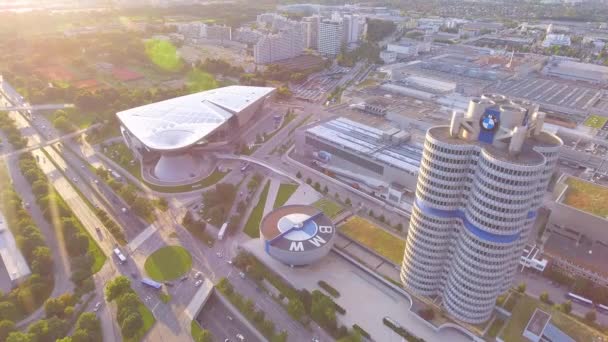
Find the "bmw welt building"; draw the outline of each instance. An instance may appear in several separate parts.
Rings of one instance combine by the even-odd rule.
[[[497,297],[510,287],[520,258],[557,161],[562,140],[542,130],[545,115],[533,104],[514,101],[498,95],[485,95],[471,101],[466,113],[454,113],[450,126],[433,127],[427,131],[417,184],[416,193],[401,271],[401,279],[406,288],[419,295],[440,297],[445,310],[458,320],[474,324],[484,322],[490,317]]]
[[[130,109],[116,113],[121,125],[121,133],[126,143],[142,161],[142,165],[153,164],[148,172],[142,173],[162,182],[179,183],[188,182],[201,175],[201,161],[196,151],[215,146],[221,146],[238,136],[239,131],[250,123],[255,114],[261,109],[266,99],[272,95],[275,89],[270,87],[228,86],[175,98]]]

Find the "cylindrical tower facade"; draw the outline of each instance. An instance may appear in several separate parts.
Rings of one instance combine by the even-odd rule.
[[[485,322],[490,316],[497,298],[511,282],[520,256],[556,163],[561,140],[544,132],[530,135],[523,133],[535,131],[534,122],[529,122],[529,107],[505,105],[506,99],[499,96],[487,96],[480,101],[473,102],[468,114],[453,122],[451,127],[433,127],[427,132],[405,250],[401,273],[401,279],[406,288],[422,296],[441,296],[441,302],[447,312],[457,319],[473,324]]]

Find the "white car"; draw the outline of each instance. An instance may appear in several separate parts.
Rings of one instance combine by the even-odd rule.
[[[202,272],[196,272],[194,276],[195,280],[196,279],[200,278],[202,274],[200,273]]]
[[[245,340],[243,335],[239,333],[239,334],[236,335],[236,337],[239,341],[244,342]]]
[[[96,312],[99,310],[102,304],[101,302],[97,302],[94,307],[93,311]]]
[[[200,279],[196,281],[194,285],[196,287],[200,286],[202,283],[203,281],[204,280]]]

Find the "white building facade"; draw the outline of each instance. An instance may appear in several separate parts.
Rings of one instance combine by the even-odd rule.
[[[318,49],[319,53],[325,55],[334,56],[339,53],[343,43],[344,30],[342,21],[336,20],[322,20],[319,25],[319,36]]]
[[[266,64],[281,60],[292,58],[302,54],[304,47],[304,36],[301,23],[294,22],[285,27],[275,34],[268,34],[260,38],[254,46],[254,59],[256,64]]]
[[[416,199],[413,207],[401,273],[401,280],[406,288],[421,296],[440,296],[445,310],[458,320],[474,324],[487,321],[494,309],[496,298],[510,287],[549,181],[557,162],[561,140],[553,135],[542,131],[545,114],[538,111],[537,105],[509,100],[498,95],[485,95],[478,99],[472,100],[466,113],[454,113],[451,125],[430,128],[426,136],[416,189]]]

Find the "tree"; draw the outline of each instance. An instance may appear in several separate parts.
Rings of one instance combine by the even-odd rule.
[[[50,298],[48,299],[47,299],[44,305],[45,313],[47,318],[49,318],[55,316],[62,316],[64,312],[65,308],[65,305],[63,304],[59,298]]]
[[[310,185],[312,183],[312,179],[308,177],[306,180],[306,184]]]
[[[14,331],[16,332],[11,332],[6,340],[6,342],[35,342],[37,338],[33,335],[29,333],[19,332],[21,331]]]
[[[5,341],[10,333],[16,331],[16,327],[14,322],[9,320],[3,320],[1,321],[0,322],[0,341]]]
[[[351,198],[346,198],[345,203],[347,206],[351,206],[352,204],[351,200],[349,199]]]
[[[597,318],[597,316],[595,310],[589,310],[585,315],[585,321],[587,321],[589,323],[593,323]]]
[[[298,171],[296,175],[297,178],[300,179],[302,178],[302,175],[300,171]]]
[[[3,320],[8,320],[13,321],[16,319],[17,315],[17,310],[14,304],[10,302],[4,301],[6,302],[0,302],[0,319]]]
[[[262,323],[261,330],[264,335],[265,336],[269,337],[273,335],[275,330],[275,326],[273,322],[269,320],[266,320]]]
[[[212,342],[213,340],[213,336],[209,330],[203,329],[202,329],[199,334],[195,337],[196,342]]]
[[[305,311],[303,303],[297,298],[291,298],[289,301],[288,305],[287,310],[290,316],[296,320],[300,320],[303,316],[305,313]]]
[[[326,195],[329,191],[329,190],[327,186],[328,185],[325,185],[322,192]]]
[[[110,281],[106,286],[105,290],[106,300],[111,301],[125,293],[132,291],[131,287],[131,283],[130,279],[124,276],[119,276]]]
[[[540,294],[539,299],[543,302],[549,304],[550,302],[549,294],[545,291]]]
[[[143,320],[141,315],[133,313],[126,317],[121,323],[121,332],[123,337],[130,338],[136,335],[143,326]]]
[[[292,95],[292,93],[288,87],[284,86],[280,86],[277,90],[277,98],[282,100],[289,99]]]
[[[99,320],[96,315],[92,312],[85,312],[80,315],[76,324],[76,329],[83,329],[92,332],[100,332],[101,328]]]
[[[321,186],[319,182],[315,182],[313,187],[314,187],[315,190],[319,192],[320,192]]]
[[[518,285],[516,290],[518,290],[516,291],[522,294],[525,293],[526,289],[526,284],[523,282]]]
[[[570,300],[568,300],[561,304],[561,309],[564,313],[569,314],[571,312],[572,308],[572,304]]]
[[[32,270],[36,273],[43,275],[47,275],[53,272],[53,258],[50,250],[48,247],[41,246],[34,248],[32,259]]]
[[[403,230],[403,225],[402,223],[398,223],[395,227],[396,230],[401,231]]]

